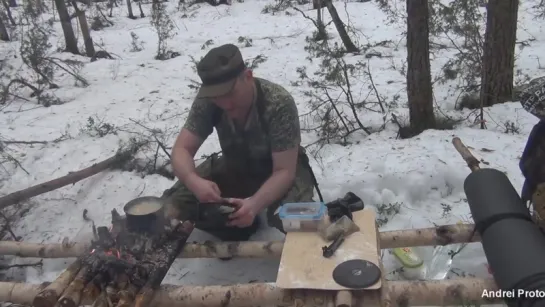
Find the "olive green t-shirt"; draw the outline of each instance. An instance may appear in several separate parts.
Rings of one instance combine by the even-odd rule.
[[[265,79],[255,78],[257,91],[256,101],[253,105],[244,128],[237,129],[233,123],[217,106],[207,99],[196,99],[193,103],[184,127],[204,140],[216,129],[223,155],[230,165],[239,171],[254,173],[270,172],[272,165],[272,152],[279,152],[296,147],[300,147],[301,137],[299,118],[297,107],[291,94],[281,86]]]

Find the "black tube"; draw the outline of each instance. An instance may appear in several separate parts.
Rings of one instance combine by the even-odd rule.
[[[520,219],[510,218],[508,219],[503,219],[489,226],[487,230],[482,236],[482,245],[489,264],[492,269],[498,287],[502,289],[516,289],[525,284],[525,279],[532,279],[533,275],[545,274],[545,238],[534,224]],[[545,278],[543,281],[545,286]]]
[[[480,169],[470,174],[466,179],[464,183],[464,190],[466,194],[474,222],[479,233],[483,233],[494,222],[504,218],[518,218],[531,221],[531,217],[529,211],[526,207],[506,175],[501,171],[494,169]]]
[[[545,307],[545,237],[536,224],[532,221],[529,211],[505,174],[495,169],[481,169],[470,174],[463,183],[468,202],[477,230],[481,236],[481,242],[487,259],[499,289],[514,293],[513,297],[504,297],[505,302],[511,307]],[[536,295],[536,297],[523,297],[520,291]]]

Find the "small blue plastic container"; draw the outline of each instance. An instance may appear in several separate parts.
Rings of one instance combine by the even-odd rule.
[[[326,211],[325,203],[320,202],[301,202],[297,203],[287,203],[281,206],[279,212],[279,216],[282,221],[284,231],[316,231],[324,218]]]

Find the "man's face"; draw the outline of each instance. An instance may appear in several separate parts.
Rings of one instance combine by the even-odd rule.
[[[229,93],[225,95],[212,98],[212,101],[219,107],[230,115],[235,116],[240,112],[244,112],[251,101],[253,88],[252,89],[251,84],[252,76],[251,71],[247,71],[243,73],[243,75],[238,77],[232,89]]]

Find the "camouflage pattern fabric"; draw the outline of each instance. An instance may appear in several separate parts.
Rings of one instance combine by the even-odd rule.
[[[272,169],[272,159],[271,152],[279,152],[299,145],[301,138],[297,107],[292,96],[281,86],[263,79],[255,78],[257,84],[256,102],[251,110],[245,127],[238,127],[210,101],[205,99],[196,99],[193,104],[184,127],[190,131],[205,139],[216,129],[222,151],[230,171],[255,176],[268,177]]]
[[[216,129],[222,151],[221,155],[213,155],[195,168],[201,177],[216,182],[222,192],[222,197],[246,198],[253,195],[272,173],[272,152],[279,152],[296,146],[300,148],[295,183],[283,199],[267,208],[267,217],[269,225],[283,231],[281,222],[275,212],[280,205],[287,202],[297,202],[312,201],[314,184],[308,165],[308,158],[303,148],[299,145],[301,139],[298,112],[292,96],[282,87],[269,81],[256,78],[257,97],[245,127],[237,127],[210,100],[196,99],[193,104],[184,127],[192,132],[205,139]],[[168,199],[169,207],[172,215],[183,219],[192,215],[198,200],[181,182],[177,182],[172,188],[166,191],[163,196]],[[195,226],[225,240],[246,241],[256,230],[257,224],[245,229],[231,228],[220,225],[209,227]]]
[[[539,82],[531,83],[521,96],[521,105],[527,111],[540,119],[540,122],[534,126],[529,136],[520,161],[519,166],[525,178],[524,185],[522,191],[522,200],[532,202],[534,213],[534,217],[541,227],[545,226],[545,83],[542,78]]]

